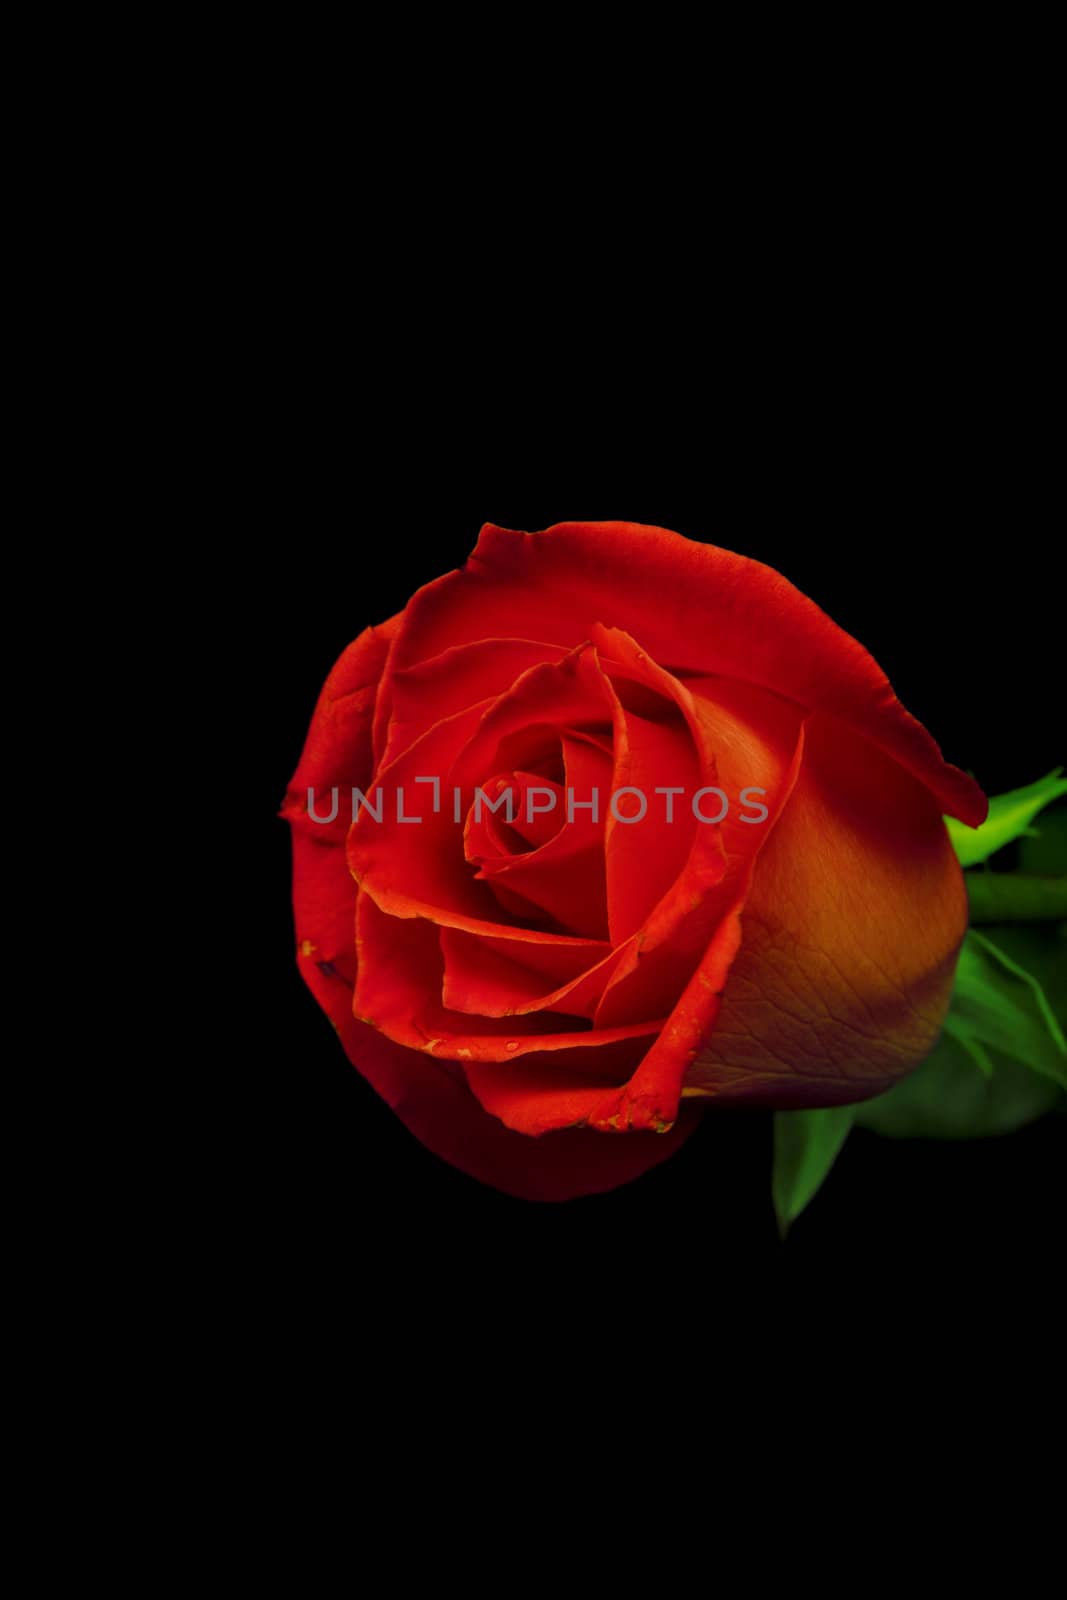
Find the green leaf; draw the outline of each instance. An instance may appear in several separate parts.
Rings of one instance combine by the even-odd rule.
[[[944,1032],[954,1038],[970,1057],[984,1077],[991,1078],[993,1073],[993,1064],[988,1052],[980,1040],[973,1036],[965,1026],[961,1026],[951,1013],[945,1019]]]
[[[855,1126],[889,1137],[912,1138],[968,1139],[1010,1134],[1053,1109],[1064,1096],[1054,1081],[993,1050],[985,1052],[992,1066],[992,1076],[984,1076],[962,1044],[947,1031],[933,1052],[917,1070],[881,1096],[856,1107]]]
[[[1067,920],[1056,923],[1006,924],[983,927],[982,933],[1002,953],[1037,980],[1061,1030],[1067,1033]]]
[[[1012,1132],[1063,1102],[1062,1088],[1067,1082],[1067,1046],[1060,1018],[1067,1017],[1067,924],[997,927],[995,940],[971,929],[961,951],[952,1002],[942,1038],[924,1064],[885,1094],[856,1107],[856,1125],[893,1137],[975,1138]]]
[[[987,820],[977,829],[971,829],[951,818],[945,819],[951,839],[961,864],[965,867],[987,860],[989,856],[1024,834],[1035,816],[1048,804],[1067,793],[1067,781],[1061,777],[1064,768],[1060,767],[1032,785],[991,798]]]
[[[996,1050],[1067,1087],[1067,1042],[1039,981],[984,935],[971,928],[965,939],[958,963],[951,1005],[954,1032],[957,1039],[966,1036]]]
[[[806,1111],[777,1112],[774,1119],[774,1160],[772,1190],[780,1234],[784,1238],[790,1226],[811,1201],[829,1172],[850,1130],[856,1110],[854,1105]]]
[[[1013,872],[1000,872],[985,869],[966,873],[965,880],[968,895],[971,924],[1005,921],[1029,921],[1067,918],[1067,876],[1053,877],[1035,876]]]
[[[1019,866],[1022,873],[1046,876],[1067,876],[1067,805],[1058,804],[1042,815],[1039,829],[1029,829],[1019,842]]]

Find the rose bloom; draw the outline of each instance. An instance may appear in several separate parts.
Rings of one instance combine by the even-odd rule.
[[[780,574],[758,562],[653,526],[568,522],[531,535],[486,525],[466,566],[422,587],[401,613],[349,644],[324,685],[283,811],[293,830],[296,948],[300,970],[356,1066],[425,1146],[474,1176],[518,1197],[560,1199],[609,1189],[638,1175],[676,1150],[703,1111],[723,1107],[806,1108],[863,1100],[884,1090],[928,1055],[942,1027],[968,913],[964,884],[941,814],[978,826],[987,801],[901,704],[873,658]],[[715,787],[730,801],[721,822],[698,821],[690,797]],[[511,789],[515,820],[474,801],[478,786],[492,802]],[[638,797],[607,803],[623,787],[648,797],[640,822]],[[713,794],[697,803],[707,817],[723,809]],[[663,788],[677,789],[670,823]],[[599,815],[580,805],[599,791]]]

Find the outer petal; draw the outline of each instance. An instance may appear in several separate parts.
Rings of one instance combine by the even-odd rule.
[[[962,875],[934,798],[880,752],[865,748],[862,761],[834,724],[814,716],[809,722],[805,758],[791,799],[759,858],[744,915],[744,941],[731,970],[717,1018],[686,1076],[685,1095],[713,1096],[715,1101],[795,1108],[857,1101],[879,1092],[922,1060],[938,1037],[949,1000],[958,950],[966,928],[967,907]]]
[[[470,1176],[517,1198],[538,1201],[559,1201],[609,1191],[638,1177],[676,1152],[699,1120],[692,1107],[666,1135],[640,1134],[624,1139],[609,1139],[585,1128],[551,1133],[536,1139],[514,1131],[481,1106],[464,1079],[447,1064],[397,1045],[353,1017],[351,988],[340,978],[322,971],[312,958],[300,954],[297,961],[304,979],[333,1024],[350,1060],[424,1147]],[[298,911],[298,934],[305,928]]]
[[[469,640],[512,631],[516,604],[520,602],[524,633],[560,645],[574,645],[588,636],[591,622],[629,630],[662,665],[689,672],[723,674],[757,684],[837,719],[882,748],[936,795],[942,810],[975,827],[985,818],[987,803],[974,781],[944,761],[931,735],[900,705],[884,672],[866,650],[780,574],[761,563],[714,546],[695,543],[665,529],[620,522],[560,523],[541,533],[519,533],[486,524],[465,567],[421,589],[410,604],[392,656],[394,670]]]
[[[380,626],[368,628],[346,648],[332,669],[319,696],[299,764],[288,787],[282,813],[295,829],[304,830],[320,844],[327,841],[343,843],[351,820],[351,797],[346,805],[345,796],[351,786],[364,788],[369,781],[372,762],[371,727],[377,689],[391,642],[397,634],[402,619],[399,614]],[[330,809],[329,792],[334,785],[342,790],[337,817],[332,824],[318,823],[308,816],[308,789],[315,789],[315,815],[326,815]]]

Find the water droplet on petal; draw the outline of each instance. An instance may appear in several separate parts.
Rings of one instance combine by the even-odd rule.
[[[512,1052],[518,1049],[518,1041],[508,1041],[505,1047],[507,1051]]]

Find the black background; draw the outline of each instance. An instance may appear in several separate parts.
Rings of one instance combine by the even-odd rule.
[[[800,346],[783,325],[720,373],[709,350],[692,353],[689,329],[664,326],[640,356],[606,317],[592,339],[562,348],[535,318],[499,350],[467,348],[464,331],[404,333],[392,360],[338,374],[321,346],[328,330],[309,325],[283,363],[265,362],[243,490],[239,565],[247,574],[251,708],[240,717],[256,808],[255,1022],[247,1036],[247,1139],[255,1160],[240,1211],[243,1246],[264,1252],[290,1305],[312,1292],[377,1300],[439,1323],[478,1307],[495,1337],[497,1312],[560,1323],[596,1303],[623,1310],[733,1294],[739,1277],[803,1290],[814,1275],[914,1289],[1025,1282],[1050,1273],[1063,1223],[1064,1121],[1054,1117],[1008,1139],[961,1144],[894,1142],[854,1133],[823,1190],[782,1245],[770,1203],[770,1118],[756,1114],[711,1115],[678,1155],[630,1187],[561,1206],[533,1206],[485,1188],[420,1147],[353,1068],[294,967],[287,827],[274,816],[298,756],[318,690],[337,655],[363,627],[400,609],[416,586],[464,561],[484,520],[527,530],[574,518],[651,521],[773,564],[874,653],[906,705],[990,793],[1033,780],[1064,759],[1050,424],[1033,384],[1026,327],[1006,352],[972,340],[966,315],[931,335],[889,310],[854,348],[839,340],[831,357],[815,326]]]

